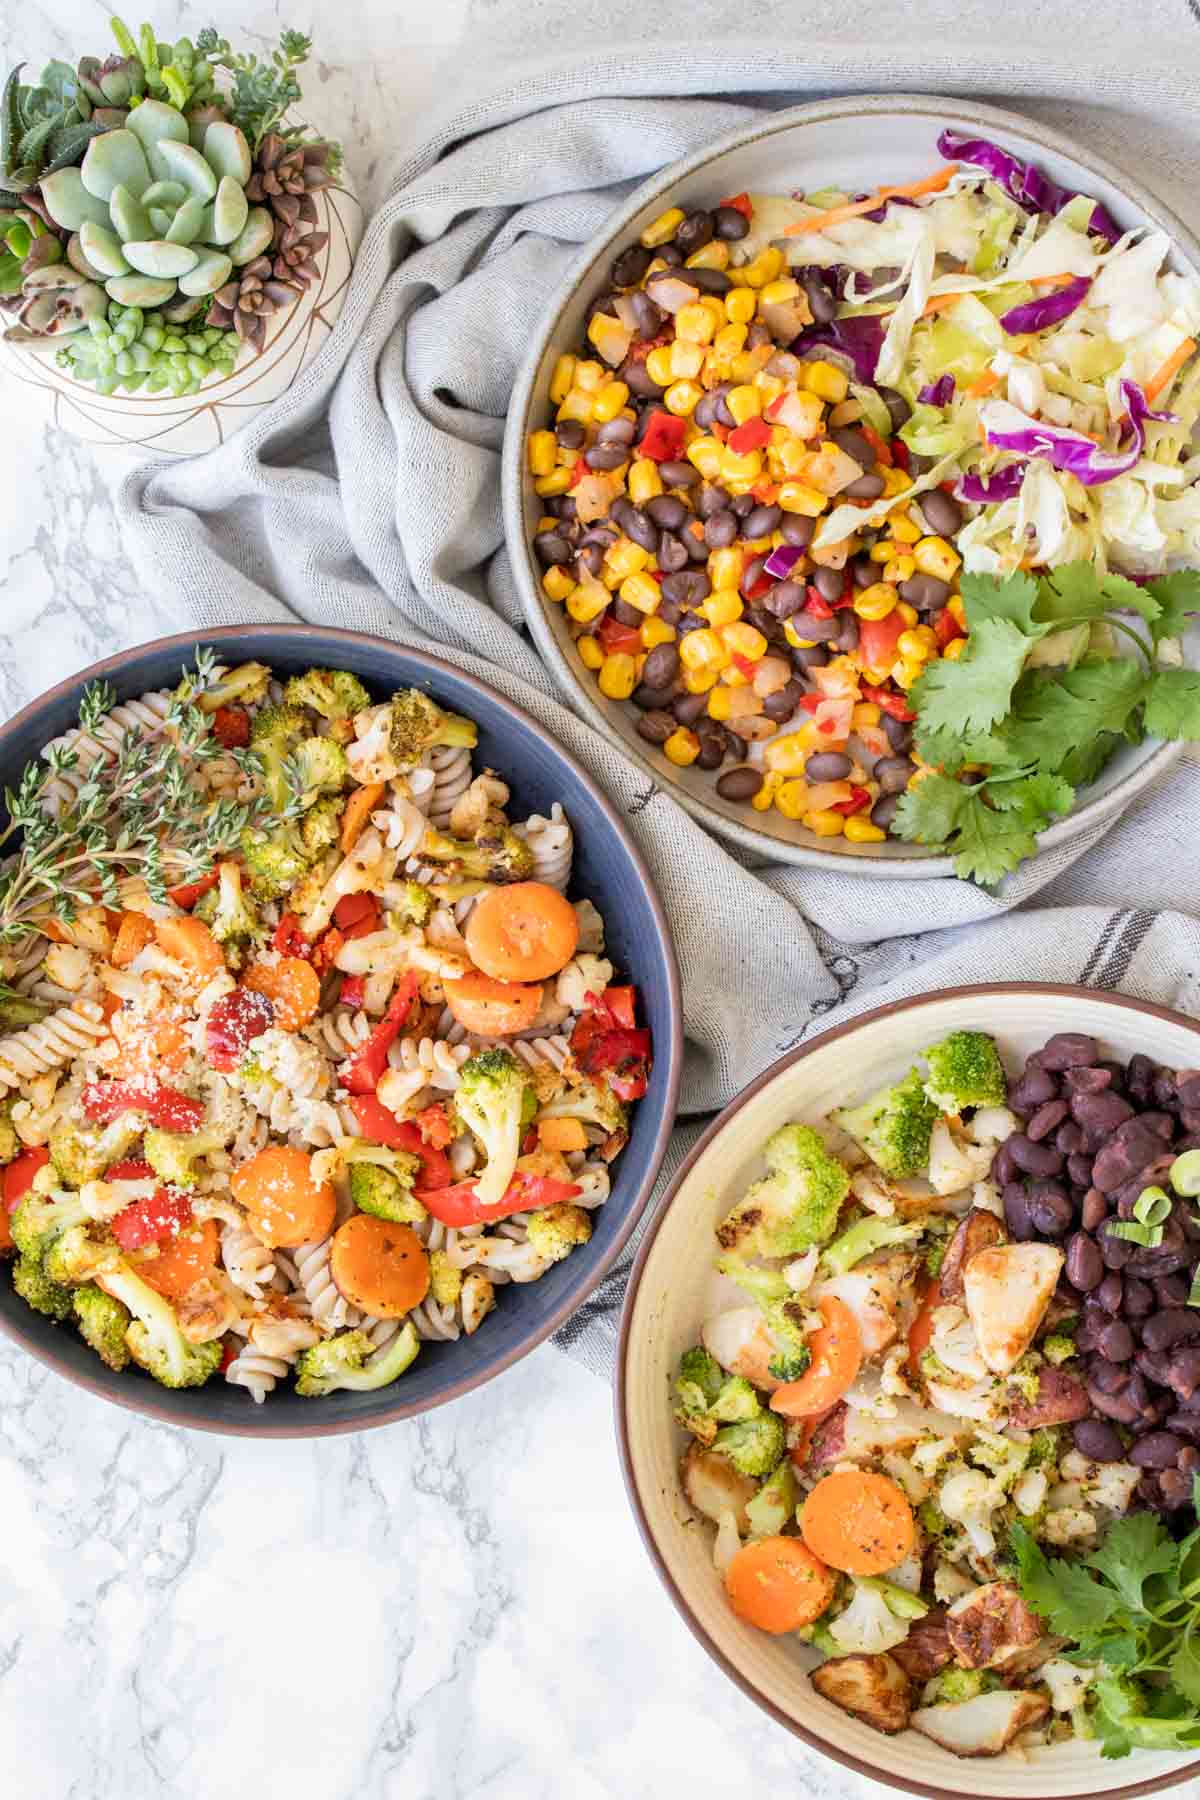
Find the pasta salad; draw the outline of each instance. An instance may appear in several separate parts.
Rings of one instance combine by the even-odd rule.
[[[604,922],[588,899],[570,899],[573,831],[561,808],[512,822],[505,780],[473,762],[477,727],[411,688],[376,703],[353,673],[315,668],[286,680],[258,662],[226,670],[201,651],[179,686],[119,704],[105,683],[86,690],[77,728],[52,742],[8,797],[7,857],[0,869],[0,1260],[10,1259],[14,1291],[34,1310],[76,1329],[110,1369],[139,1368],[172,1389],[223,1377],[259,1402],[290,1376],[303,1397],[384,1387],[410,1367],[422,1343],[478,1331],[505,1284],[534,1281],[588,1240],[651,1065],[650,1033],[637,1025],[637,996],[605,957]]]

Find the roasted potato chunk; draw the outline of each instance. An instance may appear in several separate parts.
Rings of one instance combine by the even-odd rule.
[[[948,1245],[939,1276],[939,1295],[944,1302],[960,1301],[963,1294],[963,1270],[970,1259],[982,1250],[1008,1242],[1004,1223],[993,1213],[983,1208],[972,1208],[959,1223]]]
[[[953,1660],[954,1654],[947,1625],[946,1607],[934,1605],[924,1617],[911,1623],[906,1639],[889,1652],[915,1685],[923,1684],[937,1674]]]
[[[966,1758],[998,1756],[1020,1732],[1040,1722],[1050,1710],[1049,1702],[1036,1694],[1000,1689],[963,1702],[942,1704],[916,1710],[911,1715],[911,1726],[955,1755]]]
[[[810,1679],[814,1687],[824,1698],[883,1733],[893,1735],[905,1730],[909,1723],[912,1693],[908,1675],[890,1654],[855,1654],[828,1660],[811,1673]]]
[[[1042,1637],[1042,1624],[1024,1602],[1016,1587],[1008,1582],[996,1581],[984,1584],[953,1602],[946,1615],[946,1625],[950,1646],[960,1666],[973,1669],[998,1667]]]

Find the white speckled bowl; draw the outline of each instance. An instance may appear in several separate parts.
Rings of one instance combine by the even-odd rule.
[[[0,368],[25,390],[25,403],[51,423],[99,447],[121,447],[154,456],[189,456],[220,445],[261,408],[281,395],[319,351],[341,311],[364,221],[362,205],[343,177],[343,184],[317,191],[318,229],[329,233],[320,275],[290,308],[272,315],[263,350],[255,354],[244,347],[231,375],[209,378],[196,393],[186,396],[116,392],[106,397],[57,366],[55,356],[65,340],[56,338],[44,346],[9,342],[0,335]]]
[[[532,546],[533,530],[542,510],[527,472],[526,437],[548,417],[548,387],[555,359],[580,343],[589,299],[604,286],[612,257],[667,206],[704,207],[744,190],[776,193],[834,185],[852,192],[874,190],[882,177],[899,182],[926,175],[939,163],[935,140],[942,129],[997,139],[1065,186],[1096,195],[1122,227],[1149,223],[1169,234],[1175,246],[1174,267],[1200,277],[1200,243],[1138,180],[1059,133],[1007,110],[933,96],[897,94],[838,98],[765,114],[649,179],[612,216],[581,253],[536,336],[511,400],[504,449],[503,500],[507,545],[530,628],[544,658],[585,718],[606,735],[613,735],[653,781],[669,790],[702,824],[761,856],[798,864],[903,879],[951,876],[953,860],[897,840],[865,845],[817,837],[798,822],[721,799],[711,774],[675,766],[637,735],[635,708],[605,700],[577,653],[565,609],[546,600]],[[1050,849],[1110,822],[1179,756],[1181,745],[1149,743],[1122,747],[1074,812],[1041,834],[1040,847]]]
[[[1110,1800],[1155,1792],[1200,1774],[1200,1759],[1140,1751],[1121,1761],[1106,1761],[1087,1743],[1072,1742],[1018,1757],[961,1761],[914,1731],[887,1738],[838,1709],[811,1689],[805,1672],[819,1659],[797,1639],[769,1637],[741,1623],[731,1611],[712,1563],[712,1527],[692,1515],[678,1483],[677,1465],[687,1439],[671,1418],[670,1387],[681,1351],[693,1344],[714,1297],[713,1230],[718,1218],[761,1170],[761,1146],[773,1131],[789,1120],[816,1122],[830,1110],[903,1075],[923,1047],[958,1028],[984,1027],[995,1035],[1011,1069],[1058,1030],[1090,1032],[1121,1060],[1139,1049],[1172,1067],[1200,1063],[1200,1023],[1158,1006],[1083,988],[1004,984],[954,989],[882,1007],[817,1037],[753,1083],[711,1126],[682,1167],[649,1224],[631,1275],[623,1312],[617,1360],[616,1425],[628,1492],[645,1544],[671,1597],[695,1636],[726,1673],[777,1722],[858,1773],[937,1800],[1103,1796]]]

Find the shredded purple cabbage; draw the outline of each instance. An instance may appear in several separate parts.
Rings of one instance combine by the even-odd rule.
[[[958,499],[979,504],[998,503],[1014,498],[1019,494],[1023,482],[1026,465],[1022,463],[1015,463],[998,469],[988,476],[981,476],[976,473],[968,473],[960,477],[955,489],[955,494]]]
[[[772,551],[763,566],[763,573],[774,578],[784,579],[789,575],[796,562],[805,554],[800,547],[784,544],[777,547]]]
[[[1089,234],[1103,236],[1109,243],[1116,243],[1123,234],[1109,212],[1101,202],[1096,202],[1089,224]]]
[[[1144,446],[1146,421],[1171,422],[1173,414],[1151,411],[1140,386],[1125,379],[1120,385],[1128,416],[1124,432],[1127,444],[1117,452],[1102,451],[1084,434],[1029,419],[1005,402],[992,402],[979,410],[990,446],[1048,460],[1056,468],[1072,473],[1084,486],[1098,485],[1128,473],[1137,464]],[[1002,427],[995,423],[995,413],[1002,405],[1022,420],[1021,426]]]
[[[942,408],[949,406],[954,397],[956,384],[954,376],[946,372],[936,382],[924,385],[916,396],[920,403]]]
[[[937,141],[938,153],[949,160],[959,160],[986,170],[1018,204],[1029,211],[1055,215],[1075,197],[1075,193],[1054,182],[1032,163],[1027,163],[993,142],[982,138],[967,138],[947,130],[940,134]],[[1089,223],[1089,231],[1114,242],[1121,236],[1120,231],[1105,207],[1097,201]]]
[[[1057,323],[1078,308],[1090,290],[1091,277],[1081,276],[1044,295],[1010,309],[1000,316],[1000,324],[1007,333],[1014,335],[1040,331]]]
[[[802,357],[811,351],[824,348],[833,349],[852,365],[856,379],[863,384],[871,384],[882,345],[887,320],[879,315],[863,315],[834,321],[827,325],[807,327],[791,344],[792,352]]]

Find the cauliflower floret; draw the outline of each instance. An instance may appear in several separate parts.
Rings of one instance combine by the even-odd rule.
[[[935,1476],[940,1466],[956,1453],[957,1446],[953,1438],[941,1438],[937,1439],[927,1439],[917,1444],[910,1453],[913,1464],[921,1474],[930,1477]]]
[[[973,1209],[991,1212],[1001,1219],[1005,1218],[1004,1205],[998,1185],[990,1177],[976,1182],[973,1187],[971,1204]]]
[[[329,1063],[317,1046],[277,1027],[271,1027],[251,1041],[242,1077],[247,1093],[253,1093],[263,1086],[273,1089],[282,1087],[295,1097],[314,1098],[327,1092],[333,1079]]]
[[[601,957],[586,953],[575,956],[558,975],[555,998],[572,1012],[582,1012],[587,1005],[586,997],[588,993],[599,996],[608,985],[614,972],[612,963]]]
[[[939,1494],[939,1505],[946,1518],[962,1527],[976,1555],[986,1558],[992,1556],[996,1549],[996,1539],[991,1523],[993,1514],[1003,1506],[1005,1497],[1002,1484],[974,1469],[959,1469],[950,1475],[942,1485]]]
[[[851,1194],[868,1212],[881,1217],[892,1217],[896,1211],[896,1202],[876,1172],[860,1169],[851,1179],[850,1188]]]
[[[912,1505],[919,1505],[932,1494],[932,1482],[918,1470],[909,1456],[893,1451],[884,1453],[880,1458],[881,1466],[900,1487]]]
[[[992,1147],[969,1144],[953,1136],[945,1119],[939,1119],[933,1125],[930,1140],[928,1179],[935,1192],[941,1196],[957,1193],[988,1175],[993,1157]]]
[[[1025,1517],[1032,1517],[1037,1514],[1045,1502],[1048,1489],[1048,1481],[1045,1471],[1041,1469],[1033,1469],[1022,1475],[1013,1489],[1013,1500],[1018,1511]]]
[[[935,1598],[939,1603],[947,1604],[976,1588],[977,1583],[955,1565],[949,1562],[939,1561],[934,1571],[933,1588]]]
[[[893,1613],[880,1593],[855,1582],[853,1597],[849,1605],[829,1626],[830,1634],[844,1654],[882,1654],[902,1642],[908,1634],[908,1624]]]
[[[980,1352],[976,1333],[964,1309],[955,1304],[936,1308],[933,1314],[933,1331],[929,1348],[940,1364],[953,1375],[962,1376],[967,1386],[987,1377],[989,1372]]]
[[[1040,1534],[1044,1541],[1055,1546],[1064,1547],[1093,1539],[1097,1531],[1097,1520],[1094,1514],[1081,1507],[1066,1506],[1052,1510],[1046,1514]]]
[[[574,903],[579,935],[577,948],[579,952],[602,954],[605,946],[604,927],[603,919],[598,910],[590,900],[585,899]]]
[[[1053,1709],[1057,1712],[1068,1713],[1081,1703],[1087,1691],[1099,1672],[1095,1666],[1071,1663],[1062,1659],[1054,1658],[1042,1665],[1038,1672],[1038,1680],[1046,1686]]]
[[[74,993],[79,993],[89,984],[93,968],[93,958],[87,950],[71,944],[53,943],[47,951],[44,963],[44,971],[49,980]]]
[[[932,1405],[952,1417],[977,1421],[983,1423],[1000,1423],[1007,1415],[1006,1390],[1002,1383],[990,1378],[965,1387],[932,1380],[926,1382],[927,1397]]]
[[[361,711],[353,719],[356,741],[346,747],[347,763],[356,781],[362,784],[392,780],[400,771],[391,749],[391,732],[392,710],[389,702]]]
[[[730,1508],[721,1511],[713,1544],[713,1562],[717,1573],[723,1577],[734,1557],[741,1547],[741,1539],[739,1534],[736,1514]]]
[[[1121,1461],[1105,1464],[1093,1463],[1073,1448],[1065,1454],[1060,1464],[1060,1475],[1077,1486],[1078,1495],[1088,1506],[1104,1508],[1122,1514],[1128,1509],[1141,1472],[1132,1464]]]
[[[801,1255],[788,1263],[783,1270],[784,1279],[792,1292],[798,1294],[806,1292],[814,1279],[820,1260],[820,1249],[814,1245]]]
[[[965,1129],[972,1142],[979,1146],[1000,1144],[1019,1127],[1015,1116],[1006,1106],[980,1107],[974,1114]]]

